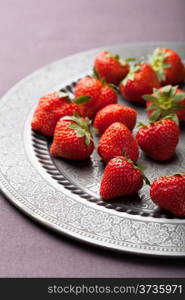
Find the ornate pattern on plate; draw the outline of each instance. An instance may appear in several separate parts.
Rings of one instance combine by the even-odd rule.
[[[45,175],[36,157],[32,159],[33,154],[25,133],[26,127],[29,123],[29,115],[34,105],[34,101],[44,93],[50,90],[55,86],[61,85],[61,81],[79,77],[79,70],[85,74],[90,67],[90,63],[97,51],[93,51],[86,54],[80,54],[74,57],[65,59],[44,68],[33,74],[14,88],[1,100],[0,119],[0,137],[1,141],[0,158],[1,162],[0,173],[0,183],[2,190],[10,199],[13,203],[35,219],[53,229],[90,243],[118,250],[148,254],[175,256],[185,256],[185,220],[175,219],[172,220],[163,218],[162,219],[132,215],[107,209],[90,202],[84,201],[77,195],[72,194],[70,191],[61,186],[56,186],[49,175]],[[120,46],[112,49],[112,51],[132,55],[136,49],[132,50],[135,47],[125,46]],[[138,55],[144,54],[144,50],[148,52],[158,45],[137,45]],[[180,45],[178,50],[182,52],[184,46]]]

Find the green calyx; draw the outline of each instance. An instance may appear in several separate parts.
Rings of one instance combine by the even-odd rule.
[[[93,77],[98,80],[101,81],[101,82],[103,86],[108,85],[104,77],[100,77],[100,76],[95,67],[93,69],[93,73],[92,77]]]
[[[117,54],[115,54],[108,52],[107,51],[106,56],[109,57],[113,58],[119,61],[120,60],[120,56]]]
[[[117,93],[119,93],[119,87],[112,83],[108,83],[110,84],[106,84],[111,88]]]
[[[96,79],[101,80],[102,79],[99,75],[99,74],[96,69],[97,68],[93,67],[93,73],[92,77],[94,77]]]
[[[88,117],[83,118],[76,114],[72,115],[74,116],[66,116],[61,119],[64,120],[73,121],[74,123],[69,125],[68,127],[75,130],[76,134],[76,136],[80,138],[81,137],[85,137],[85,142],[86,146],[89,146],[90,142],[94,140],[93,139],[92,134],[95,133],[95,130],[93,126],[92,125],[92,121],[87,118]]]
[[[80,96],[72,100],[75,104],[80,105],[80,104],[84,104],[90,100],[91,98],[91,96]]]
[[[155,89],[153,91],[153,95],[147,95],[143,96],[144,99],[151,102],[152,103],[147,109],[147,110],[151,110],[153,111],[149,119],[150,122],[154,122],[158,120],[159,118],[161,119],[169,115],[174,115],[174,113],[178,110],[180,110],[185,109],[185,105],[179,104],[184,98],[185,100],[185,93],[177,93],[177,86],[166,85],[168,86],[164,86],[161,90]]]
[[[136,58],[130,57],[129,57],[125,59],[121,58],[118,54],[113,54],[109,52],[105,55],[108,57],[114,58],[115,59],[123,66],[124,66],[128,63],[136,60],[134,59]]]
[[[179,126],[179,121],[177,115],[178,114],[172,113],[170,114],[169,114],[163,117],[156,121],[154,121],[150,120],[148,124],[140,123],[137,124],[137,127],[147,128],[149,126],[154,124],[154,125],[162,121],[163,120],[169,120],[169,119],[173,121]]]
[[[179,126],[179,120],[177,114],[173,113],[168,115],[167,115],[160,120],[165,120],[169,119],[173,121]]]
[[[138,128],[142,127],[146,127],[149,126],[141,122],[139,122],[138,124],[137,122],[137,127],[140,127]]]
[[[156,48],[151,56],[149,56],[149,61],[157,75],[158,78],[160,82],[166,80],[165,69],[170,67],[171,65],[168,63],[166,63],[166,59],[170,54],[167,52],[162,48]]]
[[[130,80],[134,80],[135,74],[136,73],[139,71],[140,71],[141,67],[141,64],[137,62],[138,63],[136,63],[132,65],[131,66],[129,72],[126,77],[125,77],[121,83],[121,84],[126,85],[127,81]]]

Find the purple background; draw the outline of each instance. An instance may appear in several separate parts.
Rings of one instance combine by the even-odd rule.
[[[46,64],[78,52],[102,46],[131,42],[152,41],[185,41],[185,0],[179,0],[95,0],[91,1],[85,0],[32,0],[28,1],[22,0],[0,0],[0,39],[1,43],[0,52],[0,75],[1,79],[0,96],[19,80],[36,69]],[[185,277],[185,262],[180,260],[166,260],[150,258],[145,258],[114,253],[82,244],[52,233],[34,223],[14,208],[4,197],[0,195],[0,277],[86,277],[176,277],[180,276]]]

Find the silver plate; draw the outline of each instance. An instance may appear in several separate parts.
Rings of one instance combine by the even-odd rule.
[[[157,208],[151,201],[148,189],[145,185],[137,197],[132,197],[117,201],[104,202],[98,195],[99,185],[103,166],[95,150],[91,160],[85,163],[74,163],[64,160],[54,159],[50,157],[48,149],[50,141],[41,135],[32,132],[29,124],[38,99],[43,94],[53,90],[63,89],[71,93],[75,82],[81,77],[91,72],[91,67],[95,56],[101,49],[98,49],[78,54],[53,63],[35,72],[20,82],[14,87],[1,99],[0,110],[0,138],[1,142],[0,153],[0,188],[15,205],[35,220],[54,230],[80,240],[96,245],[116,250],[142,254],[175,257],[185,257],[185,219],[175,218],[168,213]],[[185,132],[181,130],[181,140],[178,146],[176,155],[170,162],[163,164],[154,162],[141,154],[138,162],[148,164],[147,175],[152,180],[159,176],[184,171],[185,165],[184,147],[185,143]],[[114,53],[118,53],[124,57],[139,57],[152,52],[155,47],[162,46],[173,48],[184,58],[185,44],[179,43],[145,43],[141,44],[120,45],[106,48]],[[137,107],[139,114],[138,121],[146,121],[146,116],[143,108]],[[121,103],[129,104],[120,98]]]

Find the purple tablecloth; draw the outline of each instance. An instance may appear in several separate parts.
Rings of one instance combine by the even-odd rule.
[[[29,1],[19,0],[1,0],[0,5],[0,61],[1,65],[0,72],[1,77],[0,94],[4,93],[19,80],[36,69],[46,64],[74,53],[102,46],[130,42],[153,41],[185,41],[185,0],[179,0],[99,0],[88,1],[84,0],[33,0]],[[180,276],[185,277],[185,261],[167,260],[138,257],[114,253],[82,244],[52,233],[37,225],[18,211],[6,200],[4,196],[0,195],[0,277],[123,277],[156,277],[161,276],[176,277]]]

